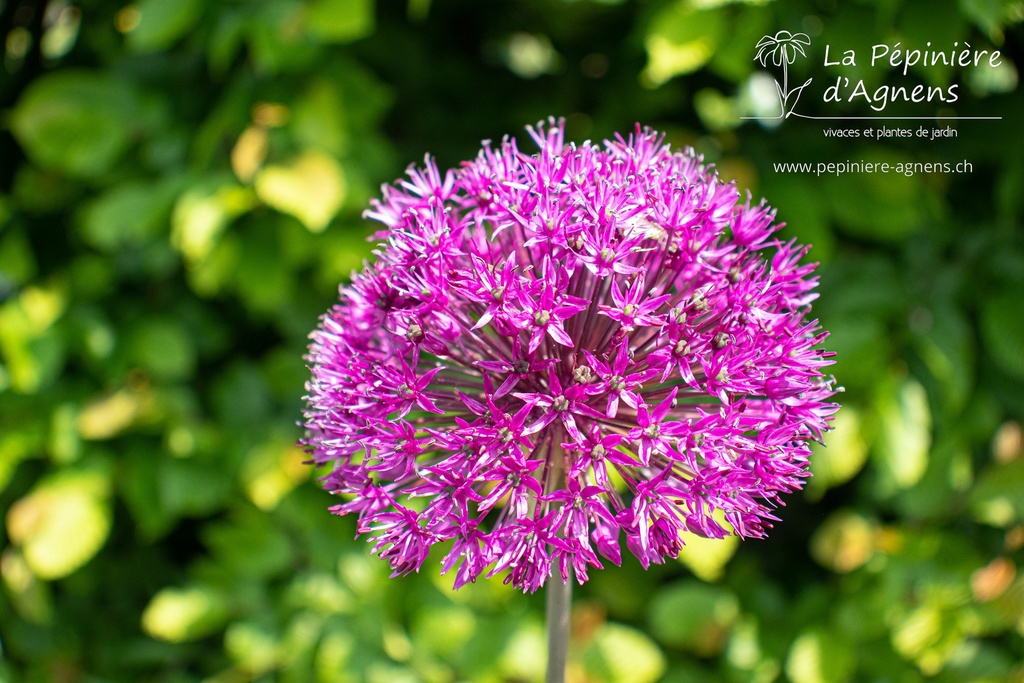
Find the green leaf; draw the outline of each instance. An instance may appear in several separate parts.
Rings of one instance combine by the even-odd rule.
[[[296,577],[289,586],[286,602],[290,605],[322,614],[339,614],[352,612],[355,602],[351,592],[341,585],[338,574],[311,572]],[[421,615],[445,614],[445,611],[430,610],[416,613]],[[458,622],[463,619],[453,611],[451,615],[453,622]],[[473,613],[465,608],[461,608],[471,615]],[[423,633],[424,637],[430,639],[430,635]]]
[[[970,87],[973,93],[983,97],[990,94],[1002,94],[1014,92],[1018,85],[1020,78],[1017,68],[1009,61],[1004,60],[996,66],[985,65],[973,68],[967,74]]]
[[[835,250],[835,234],[829,223],[829,205],[813,181],[799,177],[765,172],[762,183],[764,196],[771,198],[771,205],[777,209],[778,220],[787,224],[782,234],[796,237],[800,243],[813,245],[809,255],[810,259],[824,263],[831,261]]]
[[[53,461],[60,464],[69,464],[79,459],[82,451],[82,445],[76,426],[77,410],[74,404],[67,403],[56,406],[51,416],[51,422],[48,447]]]
[[[501,670],[510,678],[521,680],[539,680],[543,674],[545,658],[545,631],[541,624],[533,620],[522,620],[516,629],[511,633],[500,659]]]
[[[279,312],[293,296],[295,287],[294,275],[280,257],[280,253],[272,242],[250,242],[242,252],[235,274],[235,285],[249,311],[271,314]],[[299,229],[293,223],[292,228]]]
[[[225,634],[224,648],[229,657],[246,671],[255,674],[261,674],[277,668],[284,654],[281,649],[281,644],[276,636],[257,624],[249,622],[240,622],[229,625]]]
[[[256,195],[269,206],[295,217],[312,232],[321,232],[340,209],[347,193],[347,183],[341,165],[331,156],[321,152],[307,151],[287,165],[270,165],[261,170],[255,180]]]
[[[196,364],[196,350],[191,336],[180,320],[169,317],[154,317],[145,320],[133,330],[130,342],[131,355],[141,368],[161,380],[181,380],[190,376]]]
[[[317,647],[316,661],[315,665],[318,683],[322,681],[326,683],[346,683],[353,679],[345,673],[353,669],[351,661],[354,653],[357,649],[356,636],[347,628],[336,628],[323,635]]]
[[[276,528],[274,519],[268,515],[250,508],[243,508],[226,521],[205,527],[202,535],[219,567],[230,569],[232,576],[248,576],[267,577],[281,572],[290,566],[293,556],[292,548],[287,538]]]
[[[338,282],[349,280],[353,272],[361,269],[365,260],[371,256],[372,244],[366,239],[365,226],[341,225],[336,229],[325,231],[319,243],[321,248],[320,257],[322,261],[318,279],[323,286],[324,291],[335,290]]]
[[[909,488],[918,482],[926,471],[931,440],[931,417],[926,391],[916,380],[909,379],[884,391],[878,405],[880,425],[880,431],[876,452],[883,470],[887,475],[891,485],[901,489]]]
[[[1024,308],[1021,304],[1024,299],[1024,289],[1017,288],[997,294],[986,300],[982,310],[981,323],[982,338],[987,349],[1000,368],[1017,379],[1024,379]]]
[[[16,502],[7,513],[7,528],[11,541],[22,548],[25,560],[35,575],[44,580],[58,579],[72,573],[90,560],[106,542],[111,526],[111,514],[109,502],[110,482],[106,472],[96,469],[77,468],[64,470],[40,481],[30,494]]]
[[[648,59],[643,78],[654,87],[659,86],[679,75],[691,73],[699,69],[711,59],[725,31],[724,15],[718,10],[695,10],[689,2],[677,0],[655,15],[644,41]]]
[[[715,131],[736,128],[742,123],[737,110],[735,99],[727,97],[714,88],[704,88],[696,93],[693,101],[694,107],[700,117],[703,124],[710,130]]]
[[[43,440],[41,431],[31,424],[20,424],[14,430],[5,424],[0,436],[0,491],[5,490],[19,464],[24,460],[41,454]]]
[[[812,445],[811,471],[813,475],[806,489],[813,499],[818,499],[830,488],[846,483],[859,473],[867,460],[868,450],[862,431],[862,425],[860,415],[856,408],[851,406],[845,406],[836,415],[831,425],[832,429],[824,436],[824,445],[816,443]]]
[[[892,642],[895,650],[905,658],[915,660],[927,675],[933,675],[941,669],[943,661],[948,654],[948,648],[943,647],[944,633],[943,613],[939,606],[931,603],[927,603],[917,607],[894,623],[892,635]]]
[[[739,614],[739,604],[734,594],[726,588],[688,580],[678,582],[661,591],[659,596],[651,603],[649,618],[652,634],[661,641],[672,646],[684,648],[702,657],[718,655],[724,649],[730,629]]]
[[[22,290],[17,297],[0,304],[0,357],[7,366],[7,375],[0,384],[9,384],[17,393],[33,394],[56,381],[64,362],[64,342],[52,325],[63,314],[67,304],[67,293],[59,289],[30,286]]]
[[[991,465],[983,471],[970,495],[970,506],[975,518],[980,522],[1000,527],[1007,527],[1024,520],[1024,459],[1019,459],[1007,464],[999,465]]]
[[[244,432],[263,424],[269,419],[271,410],[271,398],[265,381],[255,365],[239,361],[226,369],[220,375],[213,390],[214,407],[223,426],[230,428],[241,428]]]
[[[720,539],[701,536],[688,532],[683,532],[681,536],[684,544],[679,553],[678,559],[691,570],[693,574],[704,581],[713,582],[721,579],[727,565],[739,546],[739,536],[730,535]],[[731,530],[731,526],[725,520],[724,512],[716,508],[714,515],[715,520],[726,528]]]
[[[292,115],[288,125],[297,141],[307,148],[320,148],[336,156],[340,156],[346,153],[350,145],[351,128],[341,86],[333,80],[322,79],[315,81],[295,103],[292,109]]]
[[[447,605],[422,610],[415,615],[412,634],[417,647],[421,646],[444,657],[454,657],[471,639],[477,626],[477,620],[472,609],[462,605]]]
[[[228,233],[212,243],[201,259],[189,264],[187,275],[190,287],[200,296],[206,298],[213,297],[228,287],[236,278],[237,267],[244,251],[244,241],[234,234]]]
[[[139,246],[156,237],[167,230],[167,219],[180,183],[176,181],[157,183],[142,181],[129,181],[115,186],[101,196],[85,205],[80,218],[82,234],[91,245],[105,251],[112,251],[128,246]]]
[[[36,577],[18,548],[9,547],[4,551],[0,565],[4,586],[11,605],[19,617],[32,624],[49,625],[53,623],[54,609],[53,593],[47,584]],[[13,678],[4,678],[2,669],[0,669],[0,681],[13,681]]]
[[[785,667],[786,674],[793,683],[844,683],[852,679],[855,668],[855,653],[849,644],[835,635],[820,629],[803,632],[795,641],[790,648]]]
[[[13,285],[24,285],[35,276],[37,268],[35,256],[30,243],[22,229],[15,229],[0,237],[0,297],[4,296],[4,290]]]
[[[159,481],[160,463],[149,449],[137,448],[119,458],[115,478],[119,495],[124,502],[131,517],[137,536],[145,542],[152,542],[168,531],[172,526],[176,516],[161,499]]]
[[[309,477],[311,469],[305,463],[306,458],[301,450],[294,444],[294,437],[284,441],[269,439],[257,446],[248,453],[240,476],[247,496],[252,503],[262,510],[269,511],[277,507],[279,501],[300,483]]]
[[[213,178],[198,184],[187,191],[177,200],[173,210],[171,240],[173,246],[181,252],[190,264],[201,263],[216,245],[222,233],[235,218],[252,208],[254,200],[251,190],[231,181]]]
[[[922,174],[889,172],[885,173],[847,174],[836,177],[822,177],[820,186],[832,208],[837,222],[845,232],[855,237],[888,242],[898,242],[917,232],[939,213],[939,197],[935,190],[925,183],[926,178]],[[869,163],[907,164],[917,161],[912,155],[899,153],[891,148],[874,147],[863,149],[858,157]]]
[[[110,344],[97,343],[98,340],[89,340],[89,351],[105,347],[109,351],[113,344],[113,333],[105,316],[100,316],[94,311],[86,313],[84,304],[107,296],[114,290],[116,274],[115,265],[112,260],[91,252],[79,254],[69,268],[69,286],[75,294],[75,299],[79,306],[77,313],[80,321],[85,321],[85,327],[92,326],[106,328]]]
[[[928,519],[948,519],[961,513],[960,506],[950,504],[950,500],[958,500],[960,492],[966,492],[973,484],[974,473],[971,453],[962,436],[951,431],[942,430],[930,449],[927,471],[918,483],[901,494],[894,502],[904,516],[918,520]]]
[[[761,37],[773,30],[773,17],[771,12],[757,6],[767,4],[768,0],[741,0],[741,4],[748,5],[740,9],[738,14],[733,14],[728,33],[728,37],[712,57],[710,67],[714,72],[735,83],[740,83],[753,71],[756,63],[752,58],[750,47],[755,46]],[[704,8],[709,8],[726,4],[739,4],[731,0],[699,0],[693,5]]]
[[[730,665],[740,670],[752,673],[751,681],[757,682],[775,680],[778,675],[779,665],[777,661],[767,656],[762,647],[762,637],[760,633],[757,619],[752,616],[743,616],[737,623],[733,629],[725,656]],[[700,680],[696,678],[695,683]]]
[[[318,58],[322,58],[322,46],[316,42],[309,39],[302,25],[305,3],[294,0],[263,0],[256,5],[247,7],[250,20],[247,25],[248,33],[248,54],[257,71],[267,73],[278,73],[284,71],[310,72],[316,69]]]
[[[834,373],[840,384],[849,390],[853,387],[868,388],[876,386],[879,377],[885,376],[889,361],[890,341],[881,322],[864,314],[856,319],[848,315],[838,315],[833,312],[827,316],[823,314],[823,325],[830,333],[825,343],[826,348],[836,354],[834,366],[830,367],[829,371]]]
[[[13,198],[24,212],[39,215],[50,215],[62,213],[72,209],[82,200],[82,188],[77,179],[72,178],[61,171],[52,167],[43,168],[25,164],[18,169],[13,182]]]
[[[944,407],[952,414],[962,409],[969,396],[974,377],[974,345],[970,326],[962,313],[953,307],[936,307],[930,311],[931,323],[927,331],[914,339],[919,354],[933,376],[941,384]]]
[[[224,597],[217,592],[205,587],[195,585],[184,588],[165,588],[155,595],[144,610],[142,617],[142,628],[151,637],[175,643],[197,640],[220,630],[228,619],[228,606]]]
[[[830,313],[837,318],[847,316],[858,318],[855,322],[860,323],[864,318],[881,319],[904,315],[907,286],[894,260],[875,249],[871,255],[844,253],[842,258],[836,259],[822,275],[823,298],[827,297]],[[813,185],[805,185],[804,192],[813,193]]]
[[[367,36],[374,31],[374,0],[314,0],[308,7],[306,15],[307,31],[311,36],[324,42],[335,43],[346,43]]]
[[[961,13],[970,19],[981,29],[994,38],[1001,35],[1001,30],[1004,25],[1009,23],[1012,10],[1012,4],[1001,0],[959,0],[957,4]]]
[[[868,562],[875,550],[875,528],[871,521],[856,513],[848,510],[840,510],[831,515],[815,532],[812,537],[810,546],[811,554],[818,563],[838,573],[847,573],[856,569]]]
[[[894,27],[904,39],[906,45],[925,45],[928,41],[934,45],[952,45],[956,42],[970,40],[969,27],[962,13],[954,12],[948,4],[946,11],[938,12],[932,11],[935,6],[933,0],[904,0],[904,6],[901,11],[898,26]],[[962,76],[964,69],[940,60],[936,60],[928,64],[920,63],[914,65],[913,71],[929,85],[943,86]]]
[[[634,628],[614,623],[607,623],[601,626],[583,653],[584,664],[587,670],[595,673],[602,680],[608,683],[652,683],[661,679],[666,670],[666,658],[654,642],[642,632]]]
[[[140,52],[154,52],[166,49],[191,30],[199,19],[204,5],[203,0],[142,0],[135,6],[138,13],[138,24],[127,34],[127,43],[134,50]]]
[[[97,176],[109,170],[127,150],[138,126],[136,122],[140,107],[137,93],[127,80],[109,74],[79,70],[63,70],[43,75],[30,85],[15,106],[10,121],[12,132],[34,163],[47,168],[54,168],[71,175],[88,178]]]
[[[163,510],[175,516],[190,516],[199,517],[210,514],[221,506],[230,492],[231,480],[231,473],[223,469],[194,459],[165,458],[160,461],[158,477],[158,492]]]
[[[207,43],[206,54],[211,72],[218,76],[223,76],[226,72],[242,47],[248,20],[248,16],[244,7],[238,7],[233,10],[226,8],[219,12],[212,29],[211,36]]]

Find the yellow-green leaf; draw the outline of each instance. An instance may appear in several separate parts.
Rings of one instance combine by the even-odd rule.
[[[825,446],[814,444],[811,462],[811,471],[813,475],[808,486],[808,493],[816,500],[828,489],[846,483],[860,472],[867,458],[868,450],[862,431],[862,423],[859,412],[853,406],[845,406],[835,417],[831,430],[824,437]]]
[[[678,0],[657,14],[645,39],[645,43],[648,59],[643,75],[646,82],[653,86],[659,86],[677,76],[693,72],[704,66],[713,55],[721,39],[724,29],[723,15],[717,10],[696,10],[688,2]]]
[[[142,626],[144,631],[152,637],[174,643],[190,641],[206,636],[220,629],[226,620],[228,615],[226,602],[222,596],[210,589],[198,586],[183,588],[165,588],[155,595],[142,614]]]
[[[177,201],[173,209],[171,242],[191,264],[202,262],[218,242],[221,234],[234,218],[250,209],[253,203],[252,191],[232,182],[214,183],[199,186],[186,191]]]
[[[885,472],[898,489],[906,489],[917,483],[926,471],[931,440],[931,417],[926,390],[914,379],[907,379],[893,392],[883,396],[879,406],[881,431],[878,446],[878,453]]]
[[[110,481],[104,471],[84,470],[66,470],[43,480],[26,496],[15,503],[7,513],[7,530],[12,542],[21,547],[26,562],[34,574],[41,579],[50,580],[67,576],[85,564],[102,548],[110,532],[111,514],[109,503]]]
[[[343,43],[352,41],[370,34],[374,27],[374,0],[313,0],[308,7],[306,17],[308,34],[325,42]]]
[[[791,645],[785,667],[786,674],[793,683],[844,683],[853,677],[855,662],[854,652],[848,644],[834,635],[822,630],[813,630],[802,633]]]
[[[680,551],[678,559],[692,571],[694,575],[705,581],[713,582],[721,579],[726,566],[738,548],[739,538],[733,534],[720,539],[708,538],[688,532],[684,532],[681,537],[685,544]],[[713,516],[718,523],[731,530],[722,510],[716,510]]]
[[[257,673],[264,673],[272,670],[278,666],[283,654],[277,639],[264,628],[256,624],[248,622],[233,623],[225,632],[224,648],[229,657],[247,672]]]
[[[599,676],[593,680],[601,680],[610,683],[652,683],[662,678],[666,668],[666,658],[659,648],[649,637],[639,630],[616,623],[607,623],[600,627],[584,654],[584,662],[587,670]]]
[[[275,209],[293,216],[305,225],[311,232],[321,232],[341,208],[347,192],[347,184],[343,170],[338,162],[331,156],[321,152],[309,151],[298,157],[290,165],[271,165],[261,170],[255,180],[256,193],[261,200]]]
[[[846,510],[840,510],[832,515],[817,530],[811,540],[811,554],[818,563],[839,573],[847,573],[864,565],[871,557],[875,549],[875,527],[871,522],[856,513]]]
[[[309,476],[309,468],[305,465],[302,452],[290,442],[271,442],[258,446],[248,453],[241,475],[243,486],[249,499],[262,510],[274,510],[282,498]]]

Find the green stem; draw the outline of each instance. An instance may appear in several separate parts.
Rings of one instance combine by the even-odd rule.
[[[571,599],[572,589],[571,581],[563,582],[556,569],[548,580],[546,591],[546,613],[548,637],[548,661],[545,683],[564,683],[565,679],[568,650]]]

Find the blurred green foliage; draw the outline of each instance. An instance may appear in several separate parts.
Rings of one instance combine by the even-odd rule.
[[[812,466],[816,474],[806,493],[792,497],[769,541],[743,543],[694,540],[679,562],[644,573],[634,561],[596,573],[576,595],[570,679],[579,682],[1007,682],[1024,680],[1024,449],[1024,234],[1024,99],[1017,86],[1022,66],[1024,2],[1003,0],[710,0],[457,2],[344,0],[0,0],[0,368],[0,682],[533,681],[543,670],[543,601],[489,581],[452,593],[434,565],[415,577],[392,580],[346,520],[334,519],[297,448],[306,336],[342,281],[370,254],[361,212],[378,187],[428,150],[446,167],[474,154],[480,139],[499,139],[551,114],[566,116],[569,137],[601,139],[641,122],[665,130],[673,144],[693,144],[729,178],[776,205],[788,235],[813,244],[823,280],[816,312],[829,330],[845,407]],[[863,78],[872,88],[900,76],[865,65],[824,69],[821,46],[865,52],[874,44],[945,45],[958,41],[1004,53],[999,69],[913,68],[914,82],[961,85],[956,115],[1002,117],[1002,121],[964,121],[950,140],[834,140],[820,134],[825,124],[795,119],[764,126],[741,117],[765,114],[765,70],[752,60],[757,39],[782,29],[809,33],[811,58],[794,63],[794,79]],[[774,172],[772,163],[847,160],[971,162],[971,174],[805,176]],[[819,116],[837,113],[805,94],[799,112]]]

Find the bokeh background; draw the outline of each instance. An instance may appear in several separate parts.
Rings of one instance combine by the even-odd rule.
[[[642,123],[664,130],[674,145],[693,145],[726,176],[778,208],[787,236],[813,244],[822,279],[815,312],[830,331],[843,405],[806,491],[791,497],[770,540],[744,542],[691,540],[681,560],[643,572],[633,559],[598,572],[575,595],[570,678],[577,683],[720,682],[871,683],[1024,681],[1024,389],[1024,100],[1020,88],[1024,2],[1000,0],[645,0],[416,1],[412,0],[0,0],[0,682],[536,682],[543,674],[543,601],[488,580],[453,593],[432,562],[417,576],[392,580],[347,519],[335,518],[298,448],[306,337],[345,279],[370,253],[361,212],[380,187],[430,151],[444,168],[476,154],[481,139],[499,139],[551,115],[566,117],[569,138],[599,140]],[[773,113],[775,68],[754,62],[756,41],[781,29],[807,32],[813,44],[790,68],[790,81],[862,78],[871,89],[889,83],[960,84],[956,104],[889,105],[884,113],[1003,117],[998,121],[961,121],[954,140],[828,140],[817,121],[753,122],[740,117]],[[899,43],[1003,50],[1000,68],[913,68],[907,76],[865,64],[870,45]],[[971,162],[971,173],[804,175],[775,172],[773,163],[847,160]],[[806,115],[873,115],[865,104],[827,105],[806,94],[797,109]],[[863,55],[857,67],[822,67],[825,44]]]

